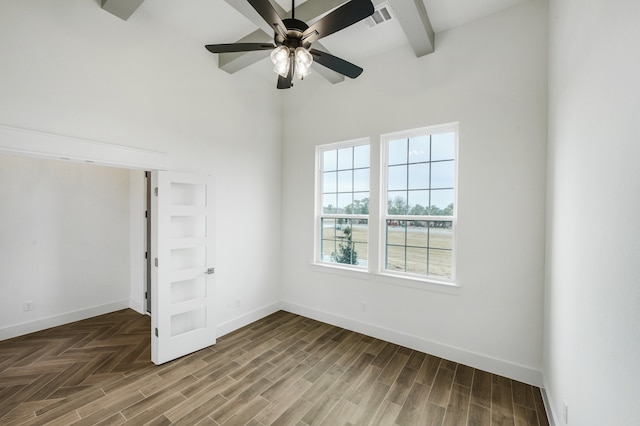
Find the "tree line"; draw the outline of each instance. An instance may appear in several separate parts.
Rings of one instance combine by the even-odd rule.
[[[445,216],[452,216],[454,207],[453,203],[442,209],[435,205],[428,206],[423,206],[419,204],[409,207],[406,201],[401,197],[396,197],[392,200],[388,200],[387,211],[389,215],[422,215]],[[364,198],[361,200],[357,200],[343,208],[337,208],[330,204],[325,208],[325,213],[336,214],[369,214],[369,198]]]

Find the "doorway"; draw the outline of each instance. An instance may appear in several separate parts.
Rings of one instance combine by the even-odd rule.
[[[147,203],[146,188],[144,177],[144,170],[163,170],[167,168],[167,154],[87,140],[5,126],[0,126],[0,155],[25,159],[55,160],[51,164],[74,165],[89,168],[96,166],[107,166],[123,170],[135,177],[129,184],[130,205],[119,207],[123,211],[130,207],[129,214],[122,217],[122,226],[129,226],[130,234],[119,237],[121,255],[116,267],[108,267],[100,258],[100,254],[92,250],[74,250],[53,241],[48,247],[41,238],[26,238],[26,233],[29,229],[38,230],[50,222],[57,221],[49,228],[60,234],[73,231],[75,224],[62,213],[33,220],[16,232],[27,250],[19,251],[13,243],[1,250],[16,256],[23,256],[13,264],[28,265],[20,268],[4,268],[1,272],[8,275],[2,280],[13,285],[13,299],[0,298],[0,316],[4,315],[1,322],[5,327],[0,332],[0,340],[9,338],[122,309],[131,308],[141,313],[147,313],[145,293],[150,294],[147,288],[145,273],[148,267],[144,259],[144,254],[147,249],[147,236],[144,214]],[[106,285],[97,286],[95,290],[87,285],[68,290],[44,285],[40,288],[29,289],[21,285],[15,286],[22,278],[15,273],[22,271],[25,275],[25,282],[45,283],[53,277],[60,276],[62,283],[68,277],[63,274],[69,269],[61,259],[73,257],[81,259],[74,270],[88,282],[94,281],[99,282],[114,270],[127,271],[118,280],[127,288],[116,296],[105,294]],[[90,189],[89,182],[79,178],[70,180],[74,183],[60,193],[76,191],[75,187],[81,187],[97,194],[99,200],[111,197],[110,189],[98,186]],[[48,190],[31,200],[34,209],[42,209],[43,203],[65,203],[62,197],[57,197]],[[75,246],[90,248],[97,238],[88,238],[93,230],[90,226],[84,232],[87,240],[80,240]],[[19,194],[29,192],[28,186],[5,184],[5,190]],[[91,207],[77,200],[65,202],[78,211]],[[54,247],[47,261],[36,248]],[[79,215],[77,224],[88,224],[89,220]]]

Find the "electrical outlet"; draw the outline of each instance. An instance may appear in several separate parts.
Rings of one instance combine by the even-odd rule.
[[[361,311],[366,312],[367,308],[367,306],[366,302],[362,301],[364,302],[361,302]]]
[[[33,302],[32,300],[28,300],[24,302],[23,307],[23,311],[29,311],[33,310]]]
[[[563,401],[563,415],[564,423],[567,424],[568,424],[568,405],[566,401]]]

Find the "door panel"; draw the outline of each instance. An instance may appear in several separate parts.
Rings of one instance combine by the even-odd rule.
[[[211,178],[174,172],[152,172],[152,257],[154,265],[152,271],[152,362],[160,364],[215,344],[216,338],[214,308],[215,304],[213,267],[214,263],[214,186]]]

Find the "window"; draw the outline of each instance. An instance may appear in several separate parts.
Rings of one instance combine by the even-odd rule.
[[[382,135],[380,144],[372,147],[367,139],[320,146],[316,151],[318,166],[317,178],[316,263],[335,264],[352,269],[403,277],[441,282],[453,282],[455,277],[456,182],[457,124],[451,124]],[[370,179],[372,169],[379,178],[377,182]]]
[[[319,163],[319,219],[320,239],[319,262],[344,264],[365,269],[368,263],[370,172],[370,148],[368,140],[337,144],[320,147],[317,152]]]
[[[382,190],[386,203],[381,212],[384,255],[381,263],[383,271],[452,280],[454,275],[453,259],[455,191],[456,173],[456,128],[433,128],[382,136],[383,171]]]

